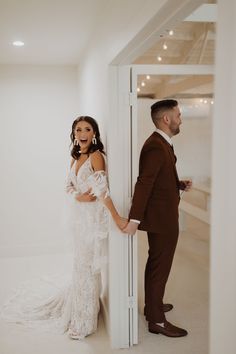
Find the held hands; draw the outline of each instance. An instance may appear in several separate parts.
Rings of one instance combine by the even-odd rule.
[[[129,221],[125,228],[124,227],[122,231],[127,234],[130,235],[134,235],[138,228],[138,226],[139,224],[135,222],[131,221]]]
[[[118,228],[122,231],[123,231],[123,230],[126,226],[128,224],[128,220],[127,219],[122,217],[119,214],[114,220]]]
[[[132,221],[127,221],[129,220],[118,215],[115,219],[115,222],[118,227],[122,232],[127,234],[130,235],[134,235],[137,230],[139,224]]]
[[[90,194],[91,190],[91,187],[90,189],[85,192],[85,193],[78,195],[77,195],[75,199],[79,202],[92,202],[96,200],[96,197],[94,195]]]

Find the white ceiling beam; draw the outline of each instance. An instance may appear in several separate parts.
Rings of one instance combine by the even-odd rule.
[[[173,0],[167,0],[165,4],[162,7],[153,17],[147,24],[128,44],[118,55],[112,62],[111,64],[116,65],[128,65],[132,63],[140,56],[150,48],[162,38],[166,33],[167,29],[173,28],[197,8],[205,1],[203,0],[175,0],[173,3]]]
[[[168,75],[181,75],[194,75],[207,75],[214,75],[214,66],[212,65],[181,65],[176,65],[132,65],[133,76],[134,75]]]
[[[157,85],[161,88],[156,89],[155,92],[155,96],[161,98],[170,97],[193,88],[196,87],[210,83],[213,81],[213,77],[211,75],[201,76],[194,75],[187,78],[185,78],[180,82],[172,84],[168,82],[166,85],[162,84],[161,86]]]

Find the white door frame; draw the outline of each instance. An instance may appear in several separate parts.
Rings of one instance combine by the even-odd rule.
[[[131,185],[129,181],[131,180],[131,164],[129,150],[130,152],[130,105],[129,101],[130,83],[130,67],[126,66],[122,67],[110,66],[110,93],[111,91],[110,104],[111,110],[108,124],[107,149],[108,153],[109,181],[112,197],[119,211],[122,215],[127,216],[129,209],[131,197]],[[110,330],[111,344],[113,348],[127,348],[131,346],[136,342],[133,333],[133,309],[136,305],[133,303],[132,284],[132,278],[131,276],[133,263],[132,260],[132,237],[121,233],[112,223],[110,231],[109,248],[109,300]]]
[[[236,72],[235,68],[236,52],[235,42],[236,28],[235,24],[236,10],[236,5],[234,0],[218,0],[218,14],[216,48],[215,60],[216,64],[214,117],[213,132],[212,157],[212,177],[211,234],[211,263],[210,286],[210,354],[219,354],[223,353],[234,354],[236,346],[235,329],[236,308],[235,304],[236,292],[236,259],[235,255],[236,243],[236,221],[235,214],[236,192],[235,186],[236,174],[235,154],[236,146],[235,134],[236,128],[235,112],[236,82]]]
[[[214,70],[212,66],[189,65],[135,65],[131,66],[113,66],[110,68],[111,90],[112,94],[111,103],[112,108],[110,117],[108,134],[109,172],[110,187],[112,191],[112,196],[121,213],[126,217],[128,214],[133,190],[138,174],[138,158],[139,154],[137,136],[138,136],[137,105],[137,77],[142,74],[157,75],[214,75]],[[138,276],[137,263],[137,237],[124,235],[111,225],[111,235],[109,251],[110,263],[110,275],[109,279],[110,299],[110,331],[112,347],[117,348],[126,348],[138,343],[138,286],[137,282]]]

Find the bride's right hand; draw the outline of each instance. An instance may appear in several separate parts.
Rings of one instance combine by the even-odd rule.
[[[128,223],[128,219],[125,218],[120,216],[119,214],[115,219],[115,222],[117,226],[121,231],[126,227]]]
[[[96,200],[96,196],[90,194],[91,190],[90,188],[89,190],[83,193],[84,194],[77,195],[75,199],[79,202],[92,202]]]

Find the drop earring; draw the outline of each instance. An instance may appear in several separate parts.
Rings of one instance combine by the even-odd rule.
[[[76,146],[80,144],[79,143],[77,139],[75,137],[74,142],[75,147]]]
[[[95,134],[92,139],[92,142],[95,146],[97,144],[97,140],[95,136]]]

